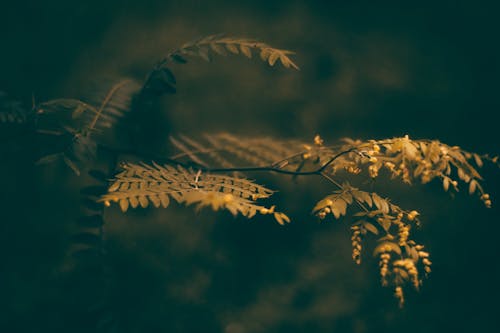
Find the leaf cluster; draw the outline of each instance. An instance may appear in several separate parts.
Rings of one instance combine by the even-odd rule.
[[[355,218],[351,225],[352,256],[354,261],[359,264],[361,262],[362,242],[368,235],[377,238],[377,244],[373,251],[373,255],[379,258],[380,273],[382,285],[386,286],[390,285],[397,289],[397,293],[401,306],[404,300],[403,293],[403,287],[408,283],[418,290],[422,283],[420,271],[424,271],[426,277],[431,271],[431,264],[428,252],[423,251],[423,246],[410,239],[410,232],[412,227],[419,226],[418,211],[407,211],[374,193],[365,192],[346,183],[338,190],[319,201],[313,209],[313,213],[321,219],[325,219],[328,215],[332,215],[336,220],[346,215],[348,207],[355,206],[357,212],[351,215]]]
[[[345,145],[340,148],[345,150],[355,148],[351,153],[342,156],[333,163],[329,172],[334,175],[340,170],[345,170],[355,175],[366,170],[371,178],[377,178],[381,169],[387,171],[392,179],[399,179],[408,184],[415,182],[426,184],[437,178],[441,181],[445,191],[453,190],[458,193],[460,181],[464,183],[469,194],[476,194],[488,208],[492,204],[489,196],[484,190],[481,184],[483,180],[478,170],[483,166],[485,161],[498,165],[498,157],[492,157],[469,152],[464,150],[457,146],[450,146],[437,140],[412,140],[407,136],[381,140],[358,141],[347,139]]]
[[[209,62],[213,54],[224,56],[231,54],[236,55],[241,54],[248,58],[252,58],[252,50],[258,53],[260,58],[271,66],[274,66],[278,60],[286,68],[292,68],[297,70],[300,68],[290,59],[289,55],[295,54],[291,51],[275,48],[265,43],[253,39],[232,37],[227,37],[221,34],[217,34],[200,38],[196,40],[185,43],[180,47],[168,53],[166,57],[159,62],[158,68],[169,62],[184,63],[188,62],[186,56],[192,56],[201,58]]]
[[[349,207],[354,206],[357,210],[352,215],[356,219],[351,223],[353,255],[354,261],[360,264],[364,238],[370,235],[375,238],[378,244],[373,251],[374,255],[379,258],[381,282],[385,286],[392,286],[401,305],[404,301],[403,287],[408,283],[418,290],[422,283],[422,276],[430,273],[432,264],[424,247],[409,237],[411,229],[420,225],[419,214],[416,210],[406,210],[375,193],[370,193],[354,187],[347,183],[341,184],[333,179],[340,177],[342,170],[359,178],[365,174],[373,179],[379,177],[379,169],[387,170],[390,179],[399,179],[408,184],[418,181],[425,184],[434,179],[442,179],[444,190],[449,190],[450,183],[457,192],[459,180],[466,184],[470,194],[477,194],[487,207],[491,207],[491,200],[479,183],[483,179],[476,168],[482,167],[485,160],[496,164],[498,159],[467,152],[456,146],[451,147],[436,140],[411,140],[408,136],[382,140],[359,140],[345,139],[337,145],[326,146],[320,136],[315,137],[313,144],[305,144],[294,140],[286,141],[263,138],[243,138],[224,133],[204,135],[202,139],[196,140],[183,136],[170,140],[180,152],[171,159],[186,159],[196,164],[205,172],[254,171],[263,171],[285,173],[295,176],[316,175],[325,179],[338,189],[318,202],[311,211],[322,220],[330,215],[337,219],[347,215]],[[222,165],[222,168],[213,168],[212,165]]]
[[[270,197],[273,192],[267,188],[246,179],[223,175],[216,175],[190,169],[186,169],[181,166],[160,165],[153,163],[152,165],[144,164],[124,164],[121,172],[116,175],[106,194],[99,200],[108,205],[112,202],[117,202],[123,212],[127,211],[129,207],[135,208],[139,206],[145,208],[152,204],[155,208],[168,207],[171,199],[186,205],[196,205],[197,210],[205,207],[209,207],[216,211],[220,209],[226,209],[234,215],[240,214],[248,218],[254,217],[257,213],[264,214],[272,214],[278,223],[290,222],[289,218],[282,213],[275,211],[274,206],[268,208],[256,203],[258,199],[264,199]]]

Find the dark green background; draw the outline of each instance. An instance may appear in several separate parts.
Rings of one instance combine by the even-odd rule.
[[[453,199],[441,191],[439,184],[412,187],[381,181],[376,187],[380,194],[422,213],[423,228],[417,236],[433,253],[434,271],[420,293],[408,293],[406,308],[399,310],[389,291],[379,287],[376,264],[368,259],[360,268],[351,262],[348,232],[342,222],[319,223],[309,213],[310,207],[330,190],[323,184],[290,183],[289,179],[264,177],[264,183],[280,190],[277,201],[295,222],[283,228],[268,219],[234,219],[227,214],[176,208],[161,211],[137,210],[124,216],[114,208],[107,213],[108,276],[105,284],[90,273],[73,274],[65,254],[79,208],[79,189],[87,179],[78,179],[60,165],[33,167],[38,146],[28,135],[15,139],[5,136],[1,160],[0,305],[0,332],[92,332],[95,320],[112,314],[119,332],[388,332],[489,331],[498,326],[499,271],[497,242],[499,236],[497,198],[500,194],[498,169],[485,168],[486,186],[495,204],[490,211],[464,193]],[[301,71],[295,72],[238,57],[218,58],[209,64],[198,61],[172,68],[178,79],[178,93],[167,97],[157,112],[141,116],[148,132],[138,139],[145,148],[162,147],[170,133],[226,131],[242,135],[263,135],[310,140],[318,132],[330,143],[342,137],[383,138],[408,134],[413,138],[433,138],[474,151],[495,154],[500,151],[498,138],[499,86],[498,8],[489,2],[455,1],[377,4],[370,2],[188,1],[21,1],[2,4],[0,12],[0,89],[29,105],[33,93],[38,101],[59,97],[79,97],[94,84],[123,75],[142,79],[153,63],[172,48],[196,37],[220,32],[258,38],[274,46],[294,50]],[[105,293],[108,307],[88,315],[86,307]]]

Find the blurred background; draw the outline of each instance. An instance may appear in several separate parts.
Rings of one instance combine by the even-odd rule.
[[[102,272],[80,271],[66,254],[80,209],[80,188],[89,181],[87,176],[77,177],[63,165],[34,166],[40,145],[50,145],[50,141],[33,141],[31,134],[7,135],[12,129],[3,128],[0,162],[1,201],[0,236],[0,332],[89,332],[113,329],[117,332],[169,331],[174,332],[399,332],[478,331],[498,328],[499,267],[498,252],[500,175],[491,165],[484,168],[485,185],[493,200],[493,208],[485,209],[479,201],[462,193],[453,198],[441,190],[440,184],[412,187],[380,179],[373,188],[404,207],[422,212],[423,227],[415,236],[431,250],[434,271],[419,293],[409,291],[405,308],[399,310],[390,290],[380,287],[376,264],[366,250],[363,265],[357,266],[351,260],[348,229],[344,221],[319,222],[310,212],[312,205],[331,191],[325,183],[259,175],[261,182],[279,190],[276,201],[294,222],[284,228],[267,218],[244,219],[207,210],[200,213],[173,205],[166,210],[138,209],[122,215],[115,207],[106,212],[105,238],[107,255]],[[297,53],[293,58],[302,69],[295,71],[238,56],[216,57],[211,64],[196,59],[185,65],[173,65],[178,93],[164,97],[155,110],[140,116],[144,131],[135,144],[163,148],[169,135],[225,131],[244,136],[269,136],[310,140],[319,132],[327,144],[343,137],[378,139],[409,134],[411,138],[431,138],[475,152],[499,154],[498,130],[500,58],[498,8],[491,2],[454,1],[380,4],[371,2],[257,1],[46,1],[5,2],[0,12],[0,89],[30,107],[32,94],[38,102],[60,97],[81,98],[90,87],[124,76],[142,80],[152,65],[170,50],[197,37],[217,33],[254,38]]]

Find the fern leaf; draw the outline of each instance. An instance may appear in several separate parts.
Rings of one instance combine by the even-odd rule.
[[[241,53],[248,58],[252,58],[252,49],[259,53],[262,60],[273,66],[279,58],[284,67],[299,70],[299,67],[288,56],[294,52],[286,50],[274,48],[265,43],[257,41],[252,39],[244,38],[226,37],[222,35],[211,35],[191,42],[186,43],[179,48],[170,52],[166,57],[160,61],[157,67],[161,67],[169,61],[183,63],[187,62],[186,56],[198,56],[210,62],[209,50],[218,55],[226,56],[228,51],[232,54],[237,54]]]
[[[239,165],[266,166],[279,162],[290,157],[300,157],[304,150],[303,143],[293,140],[279,140],[267,137],[258,138],[242,137],[238,137],[228,133],[221,133],[217,134],[206,134],[202,139],[197,140],[183,136],[173,139],[181,142],[183,146],[175,145],[179,152],[171,158],[177,159],[186,158],[197,163],[196,159],[202,160],[205,165],[227,168],[232,168]],[[287,166],[291,166],[298,163],[290,160]]]
[[[72,119],[78,117],[84,113],[96,114],[97,110],[94,106],[77,99],[66,99],[63,98],[59,99],[55,99],[40,103],[38,106],[37,114],[45,115],[58,114],[56,115],[63,119],[65,118],[62,112],[69,114]]]
[[[39,104],[37,113],[41,115],[54,116],[58,119],[60,127],[68,126],[81,130],[102,132],[111,127],[129,110],[134,96],[140,90],[140,86],[133,80],[126,79],[120,81],[112,86],[103,98],[100,91],[89,98],[93,102],[86,102],[75,99],[55,99]]]
[[[104,97],[99,97],[99,93],[91,98],[98,107],[96,107],[97,112],[93,114],[88,114],[86,120],[88,129],[91,131],[95,129],[102,132],[106,129],[110,128],[122,117],[130,110],[134,96],[140,91],[141,87],[136,81],[129,79],[123,79],[114,84],[108,91]]]
[[[222,175],[208,174],[179,166],[175,167],[167,165],[161,166],[155,163],[151,165],[123,164],[123,171],[116,175],[106,194],[101,197],[99,201],[105,202],[108,206],[110,202],[117,202],[123,211],[140,206],[145,208],[151,203],[155,207],[167,207],[171,199],[186,205],[195,205],[197,209],[209,207],[215,210],[226,209],[234,215],[240,214],[248,218],[254,217],[256,213],[265,214],[272,214],[279,223],[289,222],[289,218],[285,214],[274,211],[274,206],[270,208],[257,204],[256,200],[266,198],[272,195],[273,191],[246,179]]]

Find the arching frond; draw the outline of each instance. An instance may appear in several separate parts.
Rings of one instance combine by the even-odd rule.
[[[86,127],[87,122],[82,121],[81,118],[83,114],[97,114],[97,108],[93,105],[77,99],[63,98],[55,99],[40,103],[37,107],[37,113],[40,117],[39,118],[38,127],[39,131],[46,132],[50,131],[55,132],[59,131],[61,133],[66,132],[65,127],[77,128],[82,129]]]
[[[272,66],[279,60],[284,67],[289,68],[300,69],[288,56],[295,53],[291,51],[275,48],[265,43],[252,39],[246,38],[228,37],[220,35],[211,35],[186,43],[179,48],[172,51],[159,63],[160,67],[170,61],[181,63],[187,63],[186,56],[192,56],[199,57],[209,62],[212,54],[216,54],[224,56],[231,54],[241,54],[248,58],[252,58],[252,51],[258,53],[260,58]]]
[[[55,115],[59,121],[60,127],[69,126],[76,129],[100,133],[107,129],[112,127],[124,114],[130,110],[132,100],[135,94],[139,92],[140,88],[138,83],[129,79],[125,79],[116,83],[104,94],[101,92],[93,94],[86,102],[81,100],[73,99],[55,99],[39,104],[37,113],[41,115]]]
[[[167,165],[161,166],[154,163],[150,165],[126,164],[122,166],[124,170],[117,175],[108,189],[108,193],[101,197],[100,201],[108,205],[112,202],[117,202],[123,211],[140,206],[145,208],[151,204],[155,207],[168,207],[171,198],[180,203],[188,205],[196,204],[196,208],[209,207],[214,210],[227,209],[234,215],[240,214],[250,219],[257,214],[272,214],[280,224],[291,221],[286,215],[275,211],[274,207],[268,208],[256,203],[257,199],[268,198],[274,192],[264,187],[246,179],[222,175],[208,174],[179,166],[175,167]]]
[[[141,87],[135,80],[129,79],[122,79],[113,84],[105,94],[99,92],[95,93],[89,98],[96,107],[96,113],[90,113],[88,114],[82,113],[80,118],[86,122],[89,130],[94,130],[103,131],[108,128],[110,128],[131,109],[134,96],[140,91]]]
[[[171,141],[175,147],[179,152],[173,156],[174,159],[187,160],[206,166],[231,168],[244,165],[257,166],[269,166],[286,159],[290,159],[291,164],[293,158],[305,151],[304,145],[300,141],[294,140],[280,140],[268,137],[240,137],[227,133],[219,133],[215,134],[207,134],[198,140],[184,136],[171,137]]]

